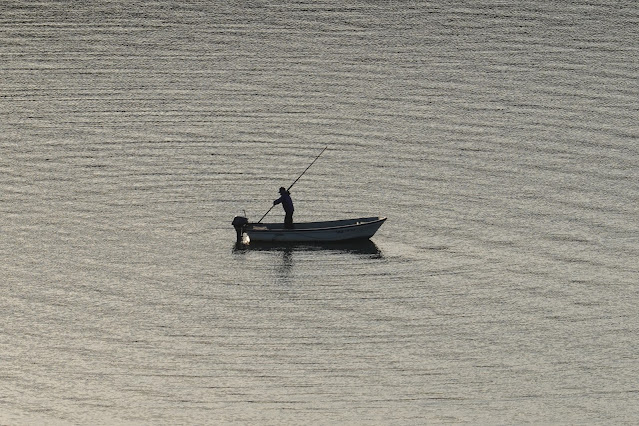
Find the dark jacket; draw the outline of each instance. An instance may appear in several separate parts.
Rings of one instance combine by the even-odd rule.
[[[281,197],[274,201],[274,205],[282,203],[285,212],[288,213],[293,213],[294,209],[293,202],[290,196],[290,193],[286,192],[284,193],[283,193]]]

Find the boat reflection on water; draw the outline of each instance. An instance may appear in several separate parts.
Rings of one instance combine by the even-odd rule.
[[[361,255],[365,255],[371,258],[383,258],[382,252],[373,241],[367,239],[365,240],[358,240],[339,242],[305,242],[301,243],[285,242],[264,242],[252,241],[248,244],[242,243],[236,243],[232,251],[241,253],[245,252],[254,251],[282,252],[289,253],[296,251],[330,251]]]

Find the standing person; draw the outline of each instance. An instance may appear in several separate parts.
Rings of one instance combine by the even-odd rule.
[[[280,197],[273,202],[273,205],[279,204],[281,203],[286,214],[285,217],[284,224],[286,229],[293,229],[293,217],[294,209],[293,202],[290,196],[290,192],[283,187],[279,188]]]

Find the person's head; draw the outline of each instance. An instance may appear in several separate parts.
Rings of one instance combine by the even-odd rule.
[[[284,187],[280,187],[279,189],[279,193],[283,195],[284,194],[287,192],[285,188]]]

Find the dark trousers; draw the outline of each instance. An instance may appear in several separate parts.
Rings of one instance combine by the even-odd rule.
[[[292,229],[294,228],[293,221],[293,212],[286,212],[285,217],[284,223],[284,227],[287,229]]]

